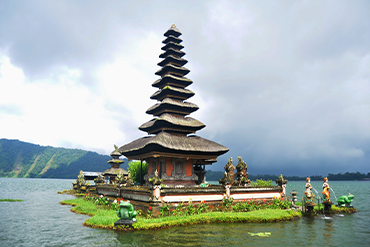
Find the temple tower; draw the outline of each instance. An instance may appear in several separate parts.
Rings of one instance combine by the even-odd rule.
[[[161,48],[164,52],[159,57],[164,59],[157,64],[161,67],[155,74],[161,77],[151,85],[159,89],[150,98],[159,101],[148,109],[146,113],[153,115],[153,119],[141,125],[139,129],[149,134],[149,136],[138,139],[119,148],[119,152],[130,160],[145,160],[149,165],[149,169],[147,178],[153,177],[157,169],[160,177],[163,178],[166,184],[193,185],[201,183],[204,176],[205,165],[217,161],[217,157],[227,152],[228,148],[216,143],[194,135],[197,131],[205,127],[203,123],[195,119],[187,116],[198,109],[198,105],[185,101],[194,95],[194,92],[185,88],[193,82],[184,76],[190,72],[187,68],[183,67],[188,61],[182,58],[185,54],[182,50],[184,47],[181,43],[181,33],[174,24],[164,33],[165,39],[161,42],[165,45]]]

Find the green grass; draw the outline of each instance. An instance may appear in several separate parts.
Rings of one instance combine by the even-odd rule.
[[[168,217],[147,219],[143,218],[138,220],[138,222],[133,225],[134,229],[142,230],[145,229],[156,229],[174,226],[189,225],[194,224],[215,223],[219,222],[230,223],[236,222],[251,223],[255,223],[274,222],[292,220],[296,217],[300,217],[302,215],[292,210],[270,209],[264,209],[248,212],[211,212],[193,215],[191,216],[172,216]]]
[[[0,201],[13,202],[23,201],[24,200],[18,199],[0,199]]]
[[[210,223],[223,222],[231,223],[232,222],[247,222],[251,223],[262,222],[274,222],[292,220],[297,217],[301,217],[301,213],[292,210],[270,209],[264,209],[248,212],[211,212],[187,216],[175,216],[152,218],[137,217],[137,222],[133,225],[133,229],[139,230],[152,229],[157,229],[175,226]],[[119,219],[116,214],[115,211],[103,206],[99,206],[90,201],[86,201],[80,197],[75,199],[62,201],[61,204],[65,204],[75,206],[70,210],[77,213],[86,214],[92,216],[92,217],[85,221],[83,225],[98,228],[105,228],[116,229],[113,224]],[[123,227],[116,227],[119,229],[126,229]]]

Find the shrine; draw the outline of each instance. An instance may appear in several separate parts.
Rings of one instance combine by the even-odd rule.
[[[141,125],[139,129],[150,134],[148,136],[135,140],[119,148],[118,151],[130,160],[135,160],[146,161],[149,165],[148,173],[144,179],[147,180],[155,176],[155,172],[157,171],[164,184],[173,185],[195,186],[203,182],[205,173],[205,165],[210,165],[217,161],[217,157],[228,152],[229,149],[215,142],[194,135],[197,131],[202,129],[206,126],[201,122],[187,115],[198,110],[198,106],[185,100],[192,97],[195,93],[186,88],[193,82],[184,76],[190,72],[187,68],[183,67],[188,61],[182,57],[186,54],[181,50],[185,47],[182,44],[181,33],[174,24],[164,33],[165,39],[161,42],[165,45],[162,48],[163,52],[159,57],[164,59],[157,64],[161,67],[155,74],[161,77],[151,85],[159,89],[150,98],[158,101],[145,112],[154,116],[153,119]]]
[[[165,39],[161,42],[165,45],[161,48],[163,52],[159,57],[163,59],[157,64],[161,67],[155,74],[161,77],[151,85],[159,89],[149,98],[158,101],[145,112],[154,118],[141,125],[139,129],[149,134],[117,148],[111,154],[113,159],[109,162],[115,172],[121,161],[119,157],[124,156],[129,160],[140,160],[142,165],[144,161],[148,164],[148,172],[140,183],[136,185],[130,180],[130,174],[114,177],[111,171],[106,171],[104,176],[109,176],[113,183],[101,183],[96,185],[96,194],[127,200],[137,208],[146,211],[151,207],[154,214],[160,214],[160,209],[164,204],[174,207],[180,203],[202,203],[206,202],[213,207],[219,207],[225,199],[237,202],[248,200],[259,201],[271,200],[280,197],[284,194],[283,188],[287,181],[283,182],[278,186],[253,186],[248,178],[247,164],[238,156],[237,174],[231,157],[225,167],[225,177],[219,180],[220,184],[210,184],[205,182],[206,165],[211,165],[216,162],[218,157],[229,151],[227,147],[194,134],[206,125],[188,115],[198,110],[197,104],[186,101],[195,94],[187,88],[192,82],[189,78],[185,77],[190,71],[184,66],[188,61],[184,59],[184,55],[181,34],[174,24],[164,33]],[[144,172],[141,167],[140,172]]]

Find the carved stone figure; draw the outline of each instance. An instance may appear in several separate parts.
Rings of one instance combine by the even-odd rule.
[[[94,180],[95,184],[99,185],[104,183],[105,181],[105,180],[101,173],[98,173],[98,178],[97,176]]]
[[[154,185],[152,186],[159,185],[162,183],[163,183],[164,180],[160,178],[159,179],[158,172],[156,169],[154,177],[148,179],[149,184]]]
[[[234,182],[235,172],[234,173],[235,167],[233,166],[233,162],[232,158],[230,158],[227,163],[225,167],[225,171],[227,172],[228,176],[231,181],[232,184]]]
[[[236,167],[237,171],[236,176],[237,181],[234,182],[234,185],[239,186],[245,186],[250,184],[250,180],[248,179],[247,164],[243,161],[241,157],[239,155],[238,160],[238,164]]]
[[[232,158],[230,158],[224,168],[225,170],[224,176],[223,178],[219,180],[219,183],[225,186],[225,185],[229,185],[233,184],[234,180],[234,174],[235,176],[234,170],[235,168],[232,163]]]

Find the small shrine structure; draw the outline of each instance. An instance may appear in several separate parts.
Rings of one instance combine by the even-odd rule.
[[[115,145],[114,144],[115,150],[109,155],[113,158],[111,160],[107,161],[111,166],[112,167],[108,169],[103,172],[102,174],[107,182],[110,183],[115,183],[117,176],[122,176],[126,178],[128,177],[128,173],[125,169],[121,168],[120,167],[121,164],[125,162],[124,161],[118,158],[122,155],[118,152],[118,147]]]
[[[229,149],[215,142],[194,135],[197,131],[202,129],[206,126],[200,121],[188,116],[193,112],[198,111],[198,106],[185,100],[192,97],[195,93],[186,88],[193,82],[184,76],[190,72],[188,68],[183,67],[188,61],[182,57],[186,54],[181,50],[185,47],[182,44],[181,33],[174,24],[164,33],[165,39],[161,42],[165,45],[161,48],[164,52],[159,57],[164,59],[157,64],[161,67],[155,74],[161,77],[151,85],[159,89],[150,98],[158,101],[145,112],[154,116],[153,119],[141,125],[139,129],[150,135],[136,140],[123,146],[118,149],[119,153],[125,156],[130,160],[137,160],[146,161],[149,166],[148,173],[144,179],[147,180],[154,177],[156,170],[164,184],[190,186],[202,183],[204,179],[205,171],[205,165],[210,165],[217,161],[217,157],[228,152]]]

